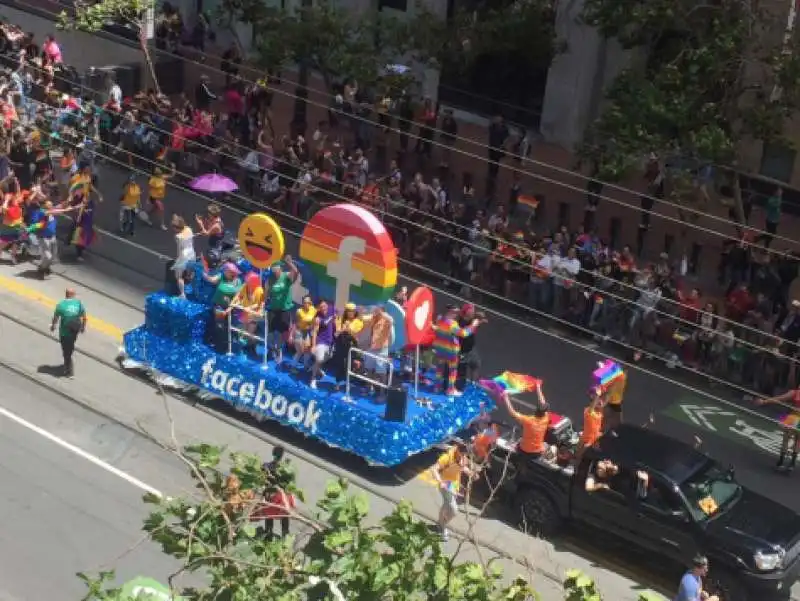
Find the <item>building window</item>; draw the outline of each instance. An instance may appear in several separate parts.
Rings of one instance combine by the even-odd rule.
[[[404,12],[407,11],[408,0],[379,0],[379,9],[389,8],[395,10]]]
[[[759,174],[778,181],[789,183],[791,181],[796,155],[796,151],[783,145],[775,144],[765,143],[763,149]]]

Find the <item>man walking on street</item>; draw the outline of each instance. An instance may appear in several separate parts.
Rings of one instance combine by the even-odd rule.
[[[63,369],[65,377],[72,377],[74,373],[72,356],[74,352],[77,338],[79,334],[85,331],[87,319],[85,309],[81,301],[77,299],[75,291],[68,288],[65,293],[65,298],[57,304],[53,316],[51,327],[51,332],[55,332],[57,325],[59,329],[59,340],[62,351],[64,363]]]

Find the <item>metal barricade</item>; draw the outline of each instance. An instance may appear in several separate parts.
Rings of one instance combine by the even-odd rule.
[[[268,335],[269,321],[266,315],[266,310],[256,314],[247,313],[249,319],[263,318],[264,324],[263,338],[255,334],[248,331],[244,328],[234,327],[233,322],[233,318],[234,310],[228,313],[228,326],[227,330],[228,340],[228,355],[233,355],[233,334],[234,332],[250,339],[262,342],[264,346],[263,365],[265,368],[268,363]],[[237,305],[233,305],[233,309],[238,309],[245,313],[245,309]]]
[[[361,381],[387,390],[391,387],[393,376],[394,367],[393,360],[390,356],[384,356],[352,346],[348,351],[346,385],[345,400],[349,401],[352,400],[350,395],[351,387],[351,377],[355,377]],[[384,383],[353,371],[352,364],[353,353],[356,353],[373,358],[377,363],[384,363],[388,365],[388,373],[387,382]]]

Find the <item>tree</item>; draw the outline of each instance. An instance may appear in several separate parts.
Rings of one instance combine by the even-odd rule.
[[[94,3],[75,2],[72,11],[61,10],[58,22],[58,28],[66,30],[75,30],[91,33],[96,33],[110,24],[119,24],[129,27],[134,31],[142,52],[144,61],[156,91],[160,94],[160,89],[153,61],[149,50],[148,23],[152,28],[155,11],[155,0],[102,0]]]
[[[286,601],[306,599],[362,601],[427,599],[446,601],[528,601],[536,595],[525,579],[519,577],[509,584],[502,584],[502,571],[494,566],[459,560],[444,553],[438,536],[427,524],[415,518],[410,502],[402,502],[376,526],[367,525],[369,502],[364,494],[350,494],[346,481],[329,482],[314,518],[293,514],[293,521],[311,533],[276,541],[263,536],[249,518],[259,506],[267,481],[258,456],[235,453],[229,455],[230,470],[223,470],[224,449],[204,444],[187,447],[181,455],[197,484],[197,497],[162,498],[148,493],[143,499],[152,509],[144,524],[144,530],[167,554],[179,560],[183,566],[168,582],[173,591],[188,601],[248,601],[264,598]],[[109,572],[93,577],[81,574],[89,589],[85,600],[124,601],[123,590],[107,586],[114,574]],[[205,586],[193,588],[179,584],[181,574],[200,573]],[[232,490],[228,473],[236,476],[240,485]],[[281,485],[292,491],[292,478]]]
[[[621,73],[608,91],[603,112],[590,127],[580,154],[595,164],[597,178],[617,182],[640,170],[652,155],[665,175],[664,194],[681,207],[680,218],[688,223],[698,220],[713,194],[708,175],[716,165],[741,166],[744,146],[760,142],[785,144],[784,127],[800,108],[800,61],[798,38],[786,29],[786,14],[771,11],[763,0],[720,0],[699,3],[693,0],[650,0],[646,2],[619,2],[615,0],[585,0],[584,19],[608,38],[615,38],[634,55],[633,66]],[[739,175],[732,177],[733,205],[739,221],[743,218]]]
[[[553,0],[522,0],[500,3],[475,2],[466,9],[457,11],[449,20],[432,12],[422,3],[417,4],[413,17],[406,19],[397,18],[377,8],[356,12],[339,7],[333,2],[304,3],[299,9],[272,9],[258,0],[224,0],[218,9],[217,21],[235,34],[233,24],[238,22],[251,27],[256,64],[272,72],[287,64],[297,64],[300,68],[298,95],[302,105],[309,69],[322,76],[327,91],[332,92],[335,84],[347,78],[357,80],[362,89],[370,89],[380,82],[386,83],[386,66],[414,60],[427,66],[451,69],[463,69],[490,52],[506,55],[540,53],[541,46],[550,57],[555,37]],[[401,87],[410,80],[398,81],[396,74],[392,76],[394,87]],[[295,113],[305,114],[299,105]]]

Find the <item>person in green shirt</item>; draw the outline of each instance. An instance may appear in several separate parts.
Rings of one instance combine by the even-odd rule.
[[[765,209],[765,233],[759,236],[759,240],[763,240],[765,247],[769,247],[776,233],[781,218],[782,210],[782,197],[783,193],[782,188],[778,187],[773,195],[767,199]]]
[[[268,299],[269,331],[270,347],[277,363],[282,363],[282,349],[285,336],[290,329],[294,305],[292,297],[292,287],[298,276],[298,270],[292,259],[291,255],[286,255],[284,261],[286,272],[278,262],[271,267],[271,273],[265,294]]]
[[[230,312],[232,301],[242,286],[240,271],[234,263],[225,263],[222,267],[220,273],[212,276],[207,273],[202,274],[205,280],[216,287],[212,299],[214,315],[213,330],[211,338],[215,350],[220,353],[227,353],[230,349],[229,341],[230,337],[228,316]]]
[[[64,364],[63,369],[65,377],[72,377],[74,373],[73,356],[78,335],[85,331],[87,319],[85,309],[81,301],[76,298],[76,292],[72,289],[66,289],[65,298],[56,305],[51,325],[51,332],[55,332],[57,326]]]

